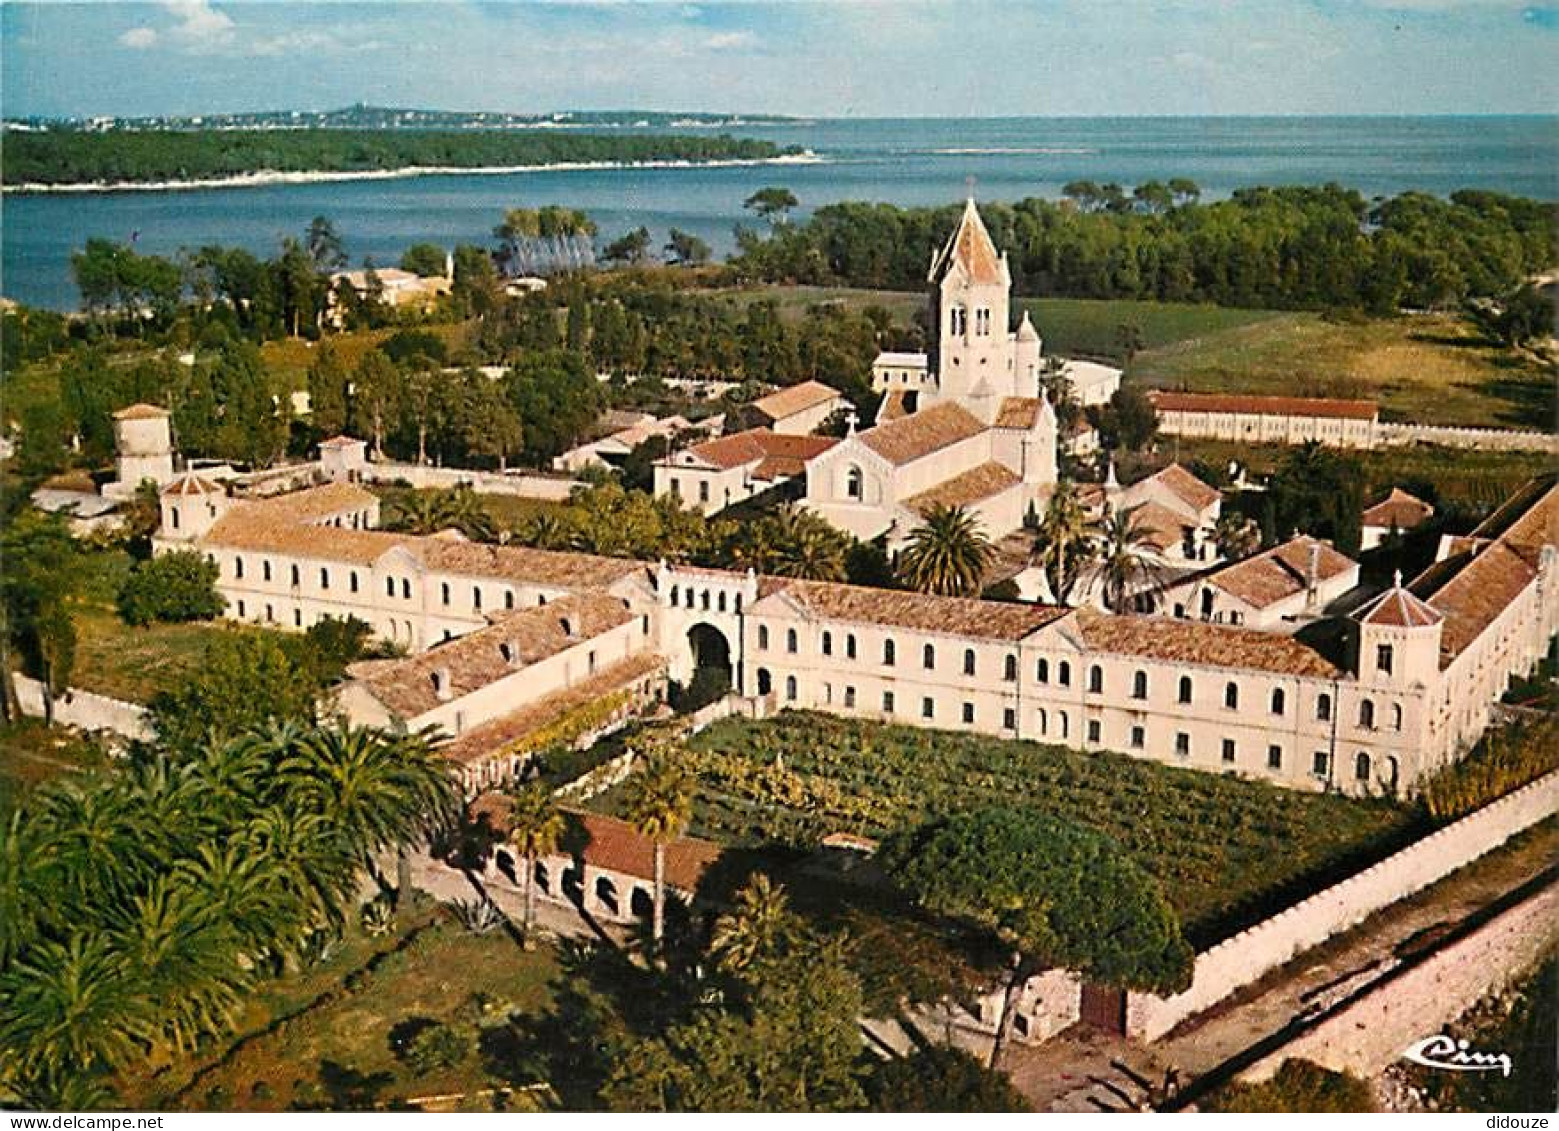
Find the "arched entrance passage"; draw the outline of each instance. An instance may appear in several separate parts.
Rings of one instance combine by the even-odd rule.
[[[722,695],[735,685],[730,642],[721,630],[708,623],[700,622],[688,629],[687,637],[692,659],[692,674],[688,684],[688,692],[701,704]]]

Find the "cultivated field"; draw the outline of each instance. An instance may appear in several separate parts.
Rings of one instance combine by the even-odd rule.
[[[1397,846],[1421,823],[1414,810],[1398,804],[1305,793],[1103,753],[1084,753],[1060,747],[837,718],[810,712],[787,712],[765,721],[727,720],[709,728],[691,743],[699,787],[693,832],[728,843],[812,845],[834,831],[873,836],[948,811],[990,804],[1024,804],[1098,829],[1114,837],[1159,879],[1195,942],[1212,941]],[[609,809],[615,801],[609,793],[600,802]]]

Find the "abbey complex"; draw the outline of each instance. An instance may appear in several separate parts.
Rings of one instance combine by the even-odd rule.
[[[919,726],[1055,743],[1309,788],[1363,794],[1406,790],[1470,749],[1511,679],[1529,672],[1559,627],[1559,488],[1539,481],[1510,499],[1468,536],[1445,539],[1432,566],[1375,594],[1357,593],[1358,566],[1328,546],[1303,538],[1243,561],[1220,564],[1205,542],[1220,494],[1177,466],[1123,490],[1112,482],[1090,488],[1100,507],[1138,505],[1161,530],[1164,559],[1185,565],[1184,581],[1129,615],[1105,611],[1085,593],[1075,608],[1043,601],[989,601],[477,543],[452,532],[418,537],[379,530],[379,500],[359,483],[365,467],[363,442],[342,437],[324,444],[309,487],[276,496],[239,498],[201,475],[162,468],[160,550],[194,547],[216,564],[229,619],[302,630],[326,617],[358,617],[408,655],[354,664],[338,704],[353,721],[443,729],[473,791],[519,771],[539,722],[595,702],[623,714],[651,705],[703,667],[724,670],[744,714],[803,708]],[[935,330],[928,354],[883,354],[872,377],[885,396],[877,422],[833,441],[755,429],[752,460],[779,459],[805,481],[803,505],[853,535],[899,545],[933,502],[968,509],[993,539],[1016,530],[1057,486],[1057,417],[1042,388],[1041,340],[1026,316],[1010,331],[1010,275],[971,202],[929,271]],[[144,406],[120,415],[137,476],[166,449],[166,419]],[[1083,401],[1108,399],[1119,371],[1065,362]]]

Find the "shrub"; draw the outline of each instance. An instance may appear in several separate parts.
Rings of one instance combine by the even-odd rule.
[[[1474,752],[1459,762],[1444,767],[1425,783],[1421,795],[1426,810],[1432,818],[1442,821],[1454,820],[1528,784],[1559,766],[1559,723],[1549,719],[1490,731]]]
[[[1207,1099],[1203,1105],[1206,1110],[1224,1112],[1317,1113],[1374,1112],[1375,1106],[1367,1082],[1349,1074],[1335,1072],[1303,1060],[1287,1060],[1271,1079],[1253,1084],[1231,1084]]]
[[[137,564],[125,581],[118,595],[118,608],[123,620],[132,625],[143,625],[156,621],[174,622],[212,619],[223,611],[225,602],[216,589],[218,567],[194,550],[180,550],[157,556]]]
[[[1027,1112],[1033,1109],[1004,1074],[990,1069],[969,1053],[956,1047],[930,1045],[907,1056],[888,1060],[874,1067],[866,1082],[871,1110],[881,1112],[948,1112],[971,1113],[1000,1112]]]
[[[466,1029],[441,1023],[425,1026],[407,1041],[401,1056],[404,1062],[417,1073],[425,1074],[451,1067],[465,1060],[472,1052],[474,1045],[472,1036]]]

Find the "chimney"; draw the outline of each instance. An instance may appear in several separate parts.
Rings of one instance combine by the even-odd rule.
[[[1319,581],[1319,566],[1321,547],[1318,541],[1313,540],[1309,543],[1306,570],[1307,600],[1307,607],[1313,607],[1316,601]]]

